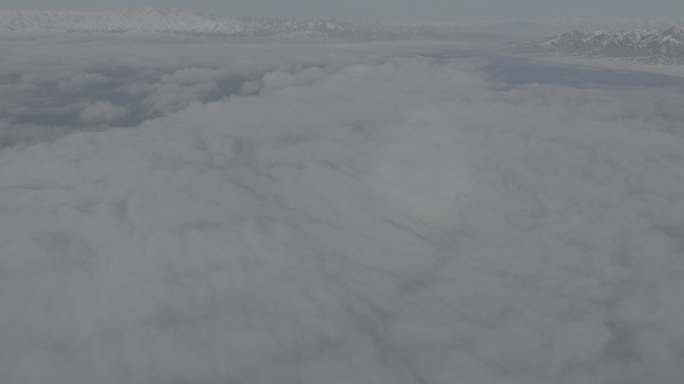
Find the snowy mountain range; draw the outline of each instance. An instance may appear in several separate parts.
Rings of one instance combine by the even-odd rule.
[[[651,28],[663,25],[664,21],[654,20],[587,19],[574,19],[570,18],[514,21],[504,20],[411,21],[379,20],[359,22],[332,20],[289,20],[277,18],[228,17],[202,14],[175,8],[158,9],[145,6],[138,6],[115,11],[106,11],[93,13],[70,11],[0,11],[0,30],[42,29],[87,32],[147,32],[242,37],[310,36],[363,39],[426,38],[433,39],[459,37],[474,33],[503,33],[507,35],[532,35],[539,36],[575,29],[588,29],[623,30],[627,28]]]
[[[80,32],[148,32],[239,37],[280,37],[303,36],[345,38],[356,39],[430,38],[451,37],[462,34],[461,26],[449,23],[401,22],[366,22],[358,23],[336,20],[290,20],[278,18],[232,17],[209,15],[173,8],[158,9],[145,6],[138,6],[120,10],[91,13],[66,11],[0,11],[0,29],[18,30],[25,29],[61,30]]]
[[[646,64],[684,64],[684,28],[676,25],[664,28],[650,29],[640,29],[627,32],[611,32],[599,31],[587,32],[573,31],[537,41],[532,41],[517,43],[512,47],[515,52],[529,54],[546,54],[590,58],[601,58],[616,59]]]
[[[373,31],[362,30],[353,24],[341,21],[298,21],[270,18],[236,18],[207,15],[174,8],[157,9],[141,6],[121,10],[92,13],[65,11],[0,11],[0,27],[15,30],[31,28],[36,29],[51,29],[84,32],[155,32],[243,37],[247,36],[306,35],[343,37],[362,36],[373,37]]]

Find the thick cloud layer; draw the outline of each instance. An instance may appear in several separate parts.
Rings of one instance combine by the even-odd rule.
[[[547,383],[681,383],[684,379],[684,120],[681,91],[671,90],[504,84],[486,71],[485,59],[435,59],[423,54],[446,46],[400,43],[355,45],[173,41],[153,42],[126,37],[101,37],[105,42],[85,43],[78,37],[3,41],[0,141],[0,382],[7,383]]]

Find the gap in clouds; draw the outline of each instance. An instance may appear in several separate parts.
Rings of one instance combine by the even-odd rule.
[[[330,59],[337,57],[341,63],[358,60],[358,53],[347,44],[338,45],[339,50],[333,53],[307,52],[313,45],[301,44],[304,48],[288,51],[297,43],[280,43],[277,54],[268,53],[269,42],[256,40],[252,43],[228,42],[222,39],[180,37],[176,39],[161,36],[129,35],[119,38],[106,34],[99,36],[103,43],[94,43],[85,36],[58,33],[51,37],[33,32],[25,39],[13,39],[11,35],[2,35],[4,42],[1,48],[7,60],[0,72],[0,94],[5,96],[0,106],[3,128],[1,146],[32,143],[53,139],[73,131],[100,131],[113,127],[135,126],[147,120],[180,111],[194,102],[206,103],[223,99],[235,95],[249,95],[257,93],[264,87],[269,89],[287,85],[292,81],[310,81],[292,75],[303,68],[312,68],[308,76],[315,76],[316,68],[334,72],[340,66]],[[370,47],[363,53],[369,61],[379,60],[380,56],[374,56]],[[349,59],[341,58],[345,54],[351,54]]]

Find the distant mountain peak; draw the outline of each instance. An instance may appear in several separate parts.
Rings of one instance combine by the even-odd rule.
[[[492,33],[509,37],[515,34],[531,36],[538,36],[573,29],[587,30],[592,29],[617,30],[637,28],[648,28],[665,25],[663,21],[640,19],[579,19],[567,18],[511,21],[507,20],[464,20],[442,21],[408,20],[374,20],[355,22],[332,20],[290,20],[282,18],[247,17],[230,17],[205,14],[172,7],[156,8],[144,5],[139,5],[117,10],[98,12],[54,11],[0,11],[0,29],[20,30],[25,29],[56,30],[84,32],[125,32],[164,33],[237,37],[284,37],[297,36],[328,37],[358,40],[423,39],[480,38],[490,38]],[[680,29],[671,31],[672,38],[679,40]]]
[[[676,25],[661,31],[663,32],[660,33],[664,36],[669,36],[677,39],[684,42],[684,28],[680,26]]]
[[[641,29],[624,32],[614,32],[594,31],[588,32],[576,31],[568,32],[541,40],[516,43],[512,47],[515,52],[530,54],[548,54],[578,57],[615,59],[646,64],[684,64],[684,28],[676,25],[652,29]]]
[[[0,28],[18,29],[39,29],[87,32],[147,32],[238,37],[267,37],[300,36],[327,37],[358,39],[391,39],[399,37],[417,38],[449,36],[457,29],[450,25],[435,25],[430,28],[410,26],[399,28],[379,24],[357,23],[334,20],[290,20],[279,18],[241,17],[229,17],[208,15],[176,8],[155,8],[143,5],[128,7],[120,10],[91,13],[63,11],[0,11]]]

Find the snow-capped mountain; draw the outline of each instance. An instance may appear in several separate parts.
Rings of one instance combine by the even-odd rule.
[[[87,32],[147,32],[208,35],[238,37],[299,36],[311,36],[362,39],[426,38],[432,39],[479,36],[483,33],[503,34],[507,36],[542,36],[572,29],[602,29],[611,31],[638,28],[650,28],[662,26],[664,22],[659,20],[577,19],[570,18],[529,20],[468,20],[434,21],[378,20],[355,22],[332,20],[291,20],[273,18],[228,17],[202,14],[175,8],[158,9],[145,6],[139,6],[120,10],[90,13],[70,11],[0,11],[0,30],[42,29]]]
[[[522,42],[513,45],[513,50],[519,53],[548,54],[592,58],[602,58],[617,59],[645,64],[684,64],[684,28],[677,26],[671,26],[666,28],[650,29],[640,29],[627,32],[607,32],[601,31],[585,32],[575,31],[565,33],[538,41]]]
[[[336,20],[290,20],[278,18],[230,17],[209,15],[173,8],[157,9],[143,6],[114,11],[108,11],[93,13],[65,11],[0,11],[0,29],[18,30],[23,29],[42,29],[87,32],[148,32],[243,37],[310,36],[358,39],[427,38],[454,37],[463,33],[459,26],[449,23],[427,23],[421,22],[406,24],[363,22],[359,23]]]
[[[207,15],[174,8],[157,9],[143,6],[114,11],[108,11],[93,13],[62,11],[0,11],[0,28],[7,28],[13,30],[32,28],[37,29],[50,29],[85,32],[150,32],[217,35],[228,36],[252,36],[305,35],[343,37],[373,37],[373,31],[364,30],[351,23],[333,20],[325,21],[298,21],[270,18],[236,18]]]

